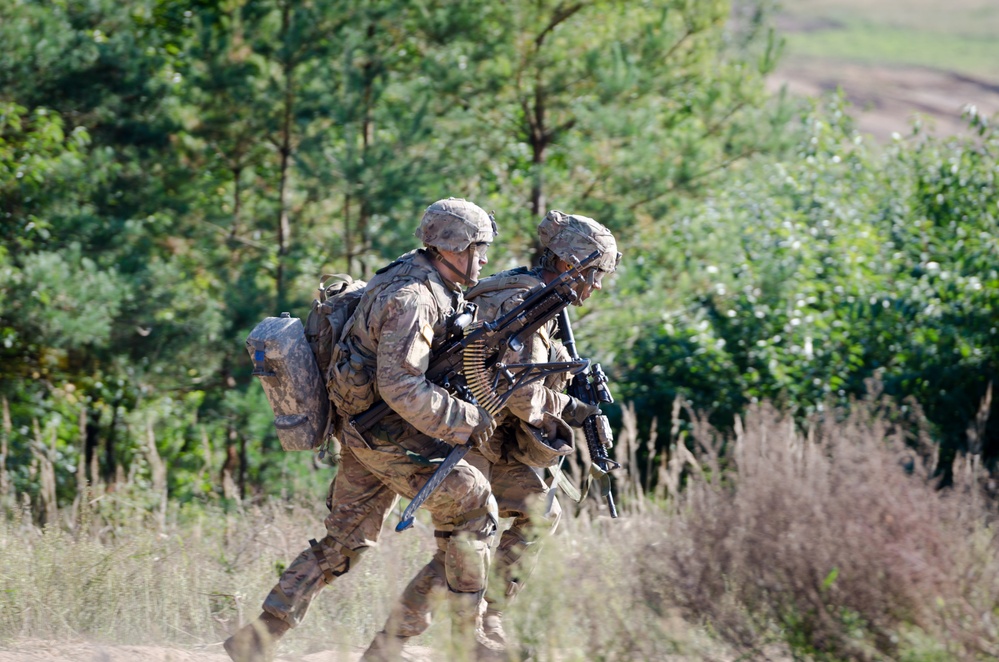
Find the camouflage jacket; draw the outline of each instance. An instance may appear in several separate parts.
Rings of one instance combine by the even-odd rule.
[[[392,446],[400,446],[427,457],[440,455],[442,450],[435,438],[453,445],[467,442],[472,430],[480,421],[480,413],[476,406],[452,396],[443,388],[430,382],[425,376],[431,356],[443,342],[448,321],[465,304],[460,288],[442,277],[424,250],[417,250],[406,254],[378,272],[370,281],[343,338],[353,355],[360,357],[373,368],[375,397],[384,400],[394,412],[383,419],[366,437],[366,446],[392,452]],[[345,441],[348,445],[359,441],[348,434]]]
[[[554,430],[547,430],[550,417],[559,417],[571,398],[563,392],[568,381],[567,373],[558,373],[520,389],[511,396],[499,416],[497,433],[482,450],[486,458],[495,457],[517,444],[513,432],[519,420],[544,430],[553,435]],[[492,320],[510,311],[522,302],[530,289],[543,283],[540,267],[532,269],[518,267],[483,279],[466,293],[466,297],[478,306],[477,318],[481,320]],[[525,343],[520,351],[508,350],[500,360],[506,363],[538,363],[569,360],[568,352],[556,337],[557,321],[553,319],[540,329]]]

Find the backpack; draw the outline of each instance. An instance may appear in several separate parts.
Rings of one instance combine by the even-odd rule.
[[[333,348],[338,342],[364,291],[367,283],[361,280],[354,280],[351,276],[344,274],[324,274],[319,285],[319,298],[313,300],[311,309],[305,322],[305,335],[315,357],[321,375],[326,378],[331,360]]]
[[[275,416],[275,425],[282,448],[286,450],[318,450],[318,459],[333,464],[338,462],[340,445],[337,438],[343,422],[335,407],[331,406],[328,387],[328,372],[334,347],[339,341],[366,287],[366,282],[353,280],[349,275],[323,275],[319,288],[319,298],[314,300],[304,326],[300,320],[285,312],[279,317],[267,317],[255,327],[246,340],[246,347],[254,366],[253,375],[259,378]]]
[[[305,335],[317,363],[327,398],[333,399],[329,389],[330,371],[334,349],[347,327],[367,285],[366,281],[356,280],[346,274],[323,274],[318,288],[319,298],[313,300],[311,308],[305,322]],[[329,455],[329,463],[338,464],[340,456],[340,444],[338,438],[343,422],[336,406],[331,403],[325,437],[320,443],[318,456],[321,461]]]

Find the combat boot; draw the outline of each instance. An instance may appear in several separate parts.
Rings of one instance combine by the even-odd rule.
[[[492,609],[491,605],[485,612],[482,618],[482,629],[485,636],[492,641],[503,646],[507,646],[507,639],[502,624],[502,620],[503,612]]]
[[[510,657],[505,645],[496,642],[488,638],[482,630],[476,630],[474,654],[473,659],[477,662],[509,662]]]
[[[470,659],[480,662],[508,662],[505,645],[492,640],[487,637],[479,621],[479,605],[482,593],[459,593],[453,592],[449,594],[452,611],[452,637],[457,648],[456,653],[460,656],[466,656],[471,652]]]
[[[223,645],[225,650],[233,662],[271,662],[274,658],[274,654],[278,640],[290,629],[290,625],[281,619],[264,611],[256,620],[243,627],[225,641]]]
[[[377,633],[369,646],[361,656],[360,662],[399,662],[405,659],[403,652],[404,644],[408,637],[395,636],[390,634],[383,630]]]

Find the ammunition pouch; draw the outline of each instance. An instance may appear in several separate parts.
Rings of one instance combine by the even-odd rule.
[[[511,457],[529,466],[539,468],[554,466],[561,458],[571,454],[575,450],[574,435],[568,425],[558,417],[544,413],[544,429],[532,426],[523,421],[519,422],[516,432],[517,447],[510,452]]]
[[[348,417],[364,412],[378,400],[375,384],[375,361],[369,359],[352,347],[352,343],[347,338],[334,347],[327,377],[327,388],[330,398],[338,410]]]

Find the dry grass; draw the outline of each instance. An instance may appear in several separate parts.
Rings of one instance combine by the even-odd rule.
[[[994,659],[999,628],[999,549],[993,520],[973,475],[964,471],[956,488],[937,492],[925,458],[913,450],[905,428],[890,422],[898,413],[858,404],[851,415],[837,421],[830,415],[801,434],[789,419],[765,407],[753,409],[727,448],[711,430],[702,424],[695,434],[700,461],[690,458],[694,478],[676,501],[665,540],[649,546],[640,569],[651,604],[680,606],[688,618],[711,623],[724,639],[749,651],[771,639],[785,640],[797,653],[828,659]]]
[[[851,416],[817,422],[803,434],[779,413],[764,407],[752,410],[734,438],[727,439],[696,420],[688,439],[677,430],[659,478],[667,493],[657,499],[644,492],[636,476],[619,475],[621,518],[610,521],[603,504],[591,499],[542,550],[536,574],[508,614],[508,629],[535,652],[535,660],[640,660],[873,659],[912,660],[991,659],[999,633],[999,549],[987,502],[975,483],[973,461],[958,473],[958,487],[942,492],[934,490],[926,457],[913,450],[913,440],[894,412],[858,405]],[[204,508],[146,514],[138,491],[109,494],[76,513],[72,526],[38,528],[15,513],[0,524],[0,642],[79,639],[122,644],[165,644],[212,652],[231,630],[254,615],[281,568],[322,528],[323,504],[292,500],[258,507]],[[382,543],[359,567],[320,596],[304,625],[281,642],[285,657],[363,646],[381,625],[393,598],[432,551],[430,535],[419,529],[403,534],[384,531]],[[416,642],[437,651],[447,648],[447,621],[438,622]],[[639,444],[626,429],[619,455],[633,455]]]

